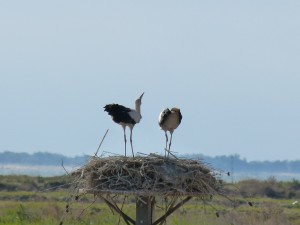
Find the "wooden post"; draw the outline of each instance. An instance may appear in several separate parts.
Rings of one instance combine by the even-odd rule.
[[[153,210],[154,202],[154,197],[138,197],[136,201],[136,225],[152,225]]]

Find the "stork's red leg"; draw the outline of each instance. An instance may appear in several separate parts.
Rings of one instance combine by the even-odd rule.
[[[166,143],[165,152],[165,156],[166,158],[166,154],[167,148],[168,138],[167,131],[165,131]]]
[[[130,140],[132,152],[133,158],[134,156],[134,154],[132,142],[132,129],[134,129],[130,127]]]
[[[171,136],[170,139],[169,147],[168,158],[169,156],[170,152],[169,154],[171,145],[172,139],[172,137],[173,131],[170,131]]]
[[[126,135],[125,128],[127,127],[123,126],[121,127],[123,127],[124,135],[125,151],[125,158],[126,156],[126,144],[127,140],[126,139]]]

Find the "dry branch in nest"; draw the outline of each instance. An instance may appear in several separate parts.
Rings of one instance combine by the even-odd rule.
[[[90,193],[99,194],[109,193],[124,194],[131,194],[141,196],[159,196],[178,195],[201,196],[210,196],[216,194],[220,188],[221,183],[216,177],[215,173],[201,162],[196,160],[166,158],[151,153],[148,157],[133,157],[113,156],[104,158],[94,157],[83,167],[72,174],[83,178],[80,183],[81,188]]]

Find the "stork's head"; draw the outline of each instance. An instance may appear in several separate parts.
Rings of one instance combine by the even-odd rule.
[[[170,110],[177,113],[181,112],[180,111],[180,109],[176,107],[174,107]]]
[[[135,101],[135,104],[140,106],[142,103],[142,101],[141,101],[144,94],[144,91],[141,96]]]

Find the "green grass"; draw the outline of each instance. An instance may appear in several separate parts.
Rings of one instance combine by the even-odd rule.
[[[35,224],[51,225],[55,224],[59,224],[63,217],[64,219],[64,224],[72,224],[76,225],[83,224],[102,224],[115,225],[118,221],[118,217],[112,214],[109,208],[105,204],[101,203],[96,203],[91,206],[85,211],[84,211],[90,204],[86,203],[82,203],[74,205],[71,205],[70,210],[68,213],[65,212],[66,208],[66,203],[62,202],[22,202],[0,201],[0,224],[4,224],[15,225],[20,224],[24,225]],[[134,213],[134,205],[126,207]]]
[[[66,187],[64,188],[71,186],[68,184],[72,181],[70,177],[66,176],[48,177],[34,177],[23,175],[0,175],[0,190],[3,191],[30,191],[51,190],[55,190],[62,186]]]
[[[113,213],[107,205],[100,201],[93,203],[81,198],[79,202],[69,202],[70,211],[66,214],[66,207],[68,196],[67,192],[32,193],[26,192],[0,192],[2,199],[7,194],[7,199],[13,198],[10,200],[0,200],[0,224],[15,225],[32,225],[39,224],[48,225],[59,224],[64,217],[64,225],[101,224],[114,225],[118,224],[119,216]],[[179,209],[167,219],[167,224],[182,225],[194,224],[209,225],[245,224],[250,225],[254,224],[269,225],[277,225],[281,224],[290,225],[295,225],[300,223],[300,209],[299,205],[292,205],[290,200],[278,200],[267,198],[257,198],[247,199],[253,201],[253,207],[249,206],[243,198],[235,200],[240,204],[235,206],[228,200],[222,197],[218,197],[210,202],[205,203],[197,198],[193,200]],[[130,198],[124,206],[124,210],[130,217],[135,218],[135,205]],[[157,218],[161,216],[164,211],[156,208],[154,215]],[[30,196],[25,201],[21,200],[12,200],[20,198],[20,196]],[[36,202],[37,196],[42,200]],[[125,224],[122,219],[120,224]],[[219,217],[215,216],[218,211]],[[33,195],[35,200],[31,201]]]
[[[11,225],[59,225],[63,218],[64,225],[82,225],[97,224],[114,225],[118,224],[120,218],[117,214],[112,212],[108,206],[103,202],[98,200],[92,204],[93,200],[93,196],[89,195],[80,197],[78,203],[75,200],[69,201],[70,195],[68,188],[57,189],[57,186],[68,184],[71,180],[66,177],[53,177],[49,178],[39,177],[17,176],[0,176],[0,224]],[[229,190],[228,194],[233,201],[221,196],[214,197],[212,201],[205,201],[195,198],[180,208],[167,219],[167,224],[172,225],[188,225],[192,224],[207,225],[294,225],[300,224],[300,204],[292,205],[292,202],[299,197],[300,189],[300,185],[298,181],[287,182],[285,183],[272,180],[266,181],[259,181],[251,180],[242,182],[236,184],[240,191],[239,193],[233,185]],[[135,201],[134,197],[130,197],[124,206],[124,210],[131,218],[135,219]],[[154,214],[154,218],[159,218],[165,211],[156,207]],[[157,204],[163,206],[162,200],[157,198]],[[66,208],[68,202],[70,211],[66,214]],[[121,207],[122,197],[119,200],[119,207]],[[121,219],[120,225],[127,224]],[[249,206],[248,202],[253,202],[253,207]],[[269,197],[274,195],[274,199]]]

